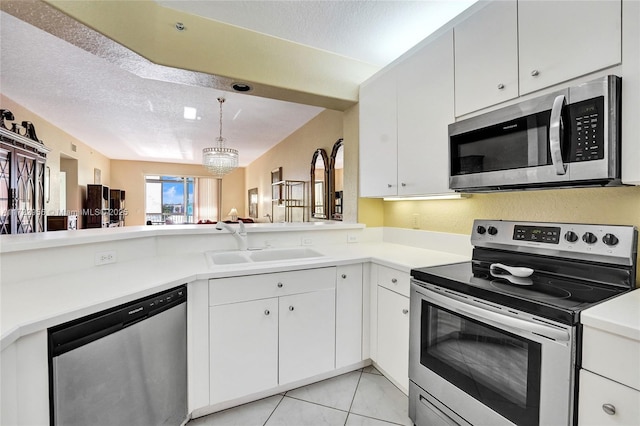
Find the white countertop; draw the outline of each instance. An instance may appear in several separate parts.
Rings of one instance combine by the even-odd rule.
[[[196,280],[232,276],[256,274],[372,261],[376,263],[409,272],[411,268],[466,261],[468,257],[449,253],[389,243],[354,243],[311,247],[326,256],[318,258],[244,264],[222,265],[210,268],[203,253],[184,255],[158,256],[146,259],[98,266],[88,269],[3,285],[1,299],[1,349],[5,348],[20,337],[77,318],[186,283]],[[100,238],[91,235],[85,238]],[[142,230],[138,232],[153,232]]]
[[[632,291],[600,304],[585,310],[581,313],[581,321],[583,325],[595,328],[622,336],[633,340],[640,341],[640,290],[636,289]]]

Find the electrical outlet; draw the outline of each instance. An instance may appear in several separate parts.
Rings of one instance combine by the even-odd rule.
[[[301,240],[301,245],[306,246],[314,245],[313,244],[313,239],[309,237],[302,237]]]
[[[115,250],[107,250],[109,251],[96,252],[94,256],[94,265],[96,266],[108,264],[115,263],[117,259]]]
[[[357,243],[358,241],[358,236],[356,235],[348,234],[347,237],[347,242],[350,243]]]
[[[420,227],[420,215],[417,213],[416,213],[411,216],[411,228],[415,229],[419,229]]]

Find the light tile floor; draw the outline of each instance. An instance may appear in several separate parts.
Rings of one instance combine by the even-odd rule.
[[[355,371],[263,399],[192,420],[186,426],[387,426],[400,425],[411,426],[412,422],[408,417],[408,397],[372,366]]]

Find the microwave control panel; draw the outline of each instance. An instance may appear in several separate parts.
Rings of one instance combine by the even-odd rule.
[[[569,162],[579,162],[603,159],[605,142],[604,137],[604,114],[602,114],[604,106],[604,98],[603,96],[587,100],[569,105],[570,147]]]

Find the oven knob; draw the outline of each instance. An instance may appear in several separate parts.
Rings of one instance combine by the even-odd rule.
[[[618,244],[619,240],[615,235],[608,233],[607,233],[602,239],[604,243],[605,244],[609,246],[614,246]]]
[[[486,228],[484,226],[480,225],[476,228],[477,233],[482,235],[485,234],[486,230]]]
[[[498,233],[498,229],[492,226],[489,226],[488,231],[489,234],[492,235],[496,235]]]
[[[586,232],[582,237],[582,240],[588,244],[592,244],[596,243],[598,239],[597,238],[594,234],[590,232]]]
[[[565,240],[571,243],[573,243],[577,241],[579,237],[578,236],[575,232],[571,231],[567,231],[564,236]]]

